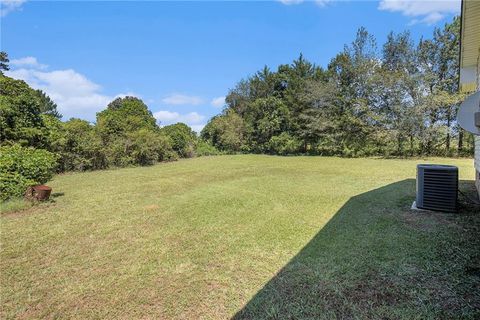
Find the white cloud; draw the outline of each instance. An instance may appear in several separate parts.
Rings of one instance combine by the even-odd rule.
[[[10,64],[14,67],[19,67],[9,71],[5,71],[6,75],[13,78],[23,80],[29,84],[32,88],[44,90],[57,105],[60,112],[65,120],[74,117],[85,119],[90,121],[94,121],[96,117],[96,113],[106,108],[109,102],[119,97],[132,96],[140,97],[139,95],[132,92],[123,93],[113,96],[102,94],[102,87],[85,76],[72,69],[47,71],[49,70],[44,70],[47,66],[40,64],[35,57],[26,57],[18,59],[11,59],[16,63]],[[185,123],[191,127],[194,131],[199,132],[205,125],[206,117],[196,112],[191,112],[183,114],[166,110],[161,110],[153,114],[156,119],[163,125],[181,122]],[[182,104],[187,102],[190,104],[199,104],[195,97],[181,96],[183,100]],[[169,97],[178,102],[181,100],[178,95],[174,95]],[[220,97],[213,100],[217,100],[225,97]]]
[[[201,115],[196,112],[191,112],[184,115],[182,115],[181,120],[184,122],[192,124],[197,124],[201,122],[205,119],[205,116]]]
[[[206,124],[199,124],[197,125],[191,125],[192,130],[198,133],[199,135],[201,131],[202,131]]]
[[[177,112],[173,112],[166,110],[161,110],[154,113],[153,114],[154,117],[163,124],[170,124],[174,123],[181,122],[188,124],[198,124],[202,122],[205,118],[205,116],[201,115],[196,112],[192,112],[184,114],[181,114]]]
[[[220,96],[222,97],[217,97],[212,99],[211,104],[213,106],[219,108],[223,106],[224,106],[225,102],[225,96]]]
[[[26,67],[42,69],[46,69],[48,66],[44,64],[40,64],[35,57],[29,56],[21,58],[9,60],[11,61],[8,63],[12,66],[19,67]]]
[[[167,125],[176,123],[181,122],[186,124],[190,126],[194,131],[199,132],[205,126],[204,121],[206,117],[196,112],[192,112],[184,114],[179,113],[166,110],[159,110],[161,111],[154,112],[153,115],[160,123],[162,125]]]
[[[173,94],[169,96],[162,99],[162,102],[169,105],[198,105],[204,103],[203,99],[197,96],[191,96],[180,94]]]
[[[15,59],[25,66],[26,67],[4,72],[9,77],[23,80],[29,84],[32,88],[43,90],[57,104],[58,108],[64,119],[68,119],[71,117],[77,117],[91,121],[95,120],[96,112],[103,110],[114,98],[129,95],[135,95],[131,93],[119,94],[115,96],[109,96],[101,93],[101,86],[88,79],[88,78],[72,69],[48,71],[43,70],[39,70],[35,67],[41,66],[34,57],[27,57],[30,59]]]
[[[424,1],[416,0],[381,0],[377,9],[392,12],[399,12],[408,17],[412,18],[410,24],[423,23],[431,25],[443,19],[447,14],[456,14],[460,12],[460,0],[428,0]]]
[[[25,0],[1,0],[0,3],[0,17],[4,17],[13,11],[21,9],[21,6],[27,1]]]
[[[174,121],[180,117],[180,114],[176,112],[172,112],[164,110],[163,110],[153,113],[153,115],[156,119],[162,123],[164,123],[165,122],[170,123]]]

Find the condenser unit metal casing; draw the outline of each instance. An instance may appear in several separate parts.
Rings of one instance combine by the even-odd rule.
[[[454,166],[429,164],[420,164],[417,165],[416,206],[420,209],[447,212],[457,212],[458,206],[458,168]]]

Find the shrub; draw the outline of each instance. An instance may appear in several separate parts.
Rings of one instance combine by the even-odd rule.
[[[273,153],[282,155],[293,154],[297,153],[300,148],[301,148],[302,144],[301,142],[288,134],[288,133],[284,132],[277,136],[273,136],[270,140],[268,144],[270,151]]]
[[[56,157],[53,153],[40,149],[22,147],[18,145],[0,147],[0,200],[4,201],[13,197],[18,197],[23,195],[27,187],[32,185],[45,183],[52,178],[55,171],[56,163]]]
[[[88,122],[83,120],[73,118],[68,121],[60,124],[59,130],[51,130],[51,133],[58,133],[51,138],[56,142],[51,144],[53,149],[59,156],[59,171],[68,171],[72,170],[81,171],[100,169],[104,169],[108,166],[105,153],[103,149],[103,145],[99,135],[96,132],[93,126]]]
[[[130,146],[126,151],[133,161],[133,164],[144,165],[151,165],[158,161],[170,160],[173,156],[173,152],[168,138],[162,134],[144,129],[135,132],[128,135],[131,142]]]
[[[109,166],[113,166],[122,167],[136,165],[151,165],[158,161],[172,160],[176,158],[176,154],[171,147],[169,138],[159,132],[151,131],[146,129],[142,129],[136,132],[132,132],[123,137],[119,137],[111,142],[107,147],[106,152]]]
[[[195,153],[198,156],[203,156],[218,155],[222,153],[214,146],[208,142],[203,140],[199,140],[197,143]]]
[[[201,133],[201,138],[206,141],[207,141],[220,150],[228,152],[249,152],[251,151],[246,144],[246,138],[247,130],[243,118],[238,115],[235,111],[229,110],[223,114],[212,118],[203,129]]]
[[[24,194],[28,186],[36,184],[33,180],[28,179],[17,173],[5,172],[0,172],[0,201],[4,201],[11,198],[20,197]]]
[[[190,127],[183,123],[177,123],[170,125],[166,126],[161,129],[161,132],[170,138],[172,149],[181,157],[189,158],[194,156],[195,146],[197,141],[197,137],[194,131]]]

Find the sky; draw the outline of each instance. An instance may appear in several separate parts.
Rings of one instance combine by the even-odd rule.
[[[161,126],[183,121],[199,132],[211,117],[221,112],[226,94],[238,81],[255,73],[266,65],[275,70],[279,64],[290,63],[302,53],[308,60],[325,68],[331,59],[355,38],[357,29],[363,26],[376,37],[380,46],[390,32],[410,31],[413,39],[430,38],[434,27],[442,26],[460,12],[460,0],[414,1],[410,0],[350,1],[319,0],[315,1],[289,0],[273,1],[186,1],[178,2],[156,1],[45,1],[1,0],[0,48],[9,54],[11,70],[5,73],[11,77],[24,80],[33,87],[44,91],[56,102],[64,120],[75,117],[94,122],[96,113],[104,109],[112,99],[129,95],[140,97],[148,106]]]

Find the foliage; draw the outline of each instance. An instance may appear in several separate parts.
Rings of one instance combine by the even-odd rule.
[[[44,92],[40,90],[36,90],[36,93],[40,101],[40,111],[42,114],[54,116],[56,118],[61,120],[62,116],[57,109],[57,106],[55,102]]]
[[[158,132],[152,131],[145,129],[127,133],[124,137],[119,137],[111,142],[106,150],[107,161],[110,166],[116,166],[121,167],[135,165],[150,165],[160,161],[165,161],[175,159],[176,156],[171,147],[168,137]]]
[[[41,101],[36,91],[32,89],[23,81],[13,79],[0,74],[0,144],[4,144],[7,142],[17,142],[23,145],[45,147],[46,142],[45,139],[47,132],[41,116]]]
[[[194,131],[184,123],[178,123],[163,127],[160,131],[162,133],[170,139],[172,149],[181,157],[189,158],[194,156],[195,146],[197,137]]]
[[[106,109],[97,114],[97,118],[96,129],[104,141],[107,142],[115,139],[120,136],[124,136],[130,133],[141,129],[154,130],[157,128],[156,121],[148,107],[143,102],[143,101],[135,97],[128,96],[124,98],[117,98],[108,105]]]
[[[0,145],[18,144],[47,150],[55,154],[58,159],[57,172],[94,170],[117,166],[150,165],[160,161],[167,161],[182,157],[190,157],[194,155],[197,138],[194,132],[184,124],[171,125],[160,130],[152,114],[140,99],[133,97],[117,98],[108,105],[106,109],[97,114],[97,124],[92,124],[87,121],[73,118],[65,122],[62,121],[55,102],[42,91],[30,88],[25,82],[0,75]],[[9,175],[8,181],[18,181],[19,189],[12,193],[19,194],[25,184],[31,183],[30,179],[22,180],[24,176],[17,172],[19,175]],[[214,152],[214,147],[201,152]]]
[[[299,152],[302,146],[302,142],[293,137],[286,132],[282,132],[280,135],[271,137],[268,146],[271,153],[282,155],[294,154]]]
[[[61,126],[50,130],[51,135],[56,135],[51,139],[55,141],[52,145],[52,150],[59,154],[59,171],[80,171],[102,169],[110,167],[119,167],[135,165],[150,165],[160,161],[175,160],[176,156],[171,147],[168,138],[157,130],[150,130],[145,128],[132,131],[126,131],[121,135],[110,136],[107,142],[103,141],[98,133],[97,128],[85,120],[71,118],[68,122],[63,123],[57,120],[56,124]]]
[[[197,156],[208,156],[217,155],[221,154],[221,151],[220,151],[214,146],[209,142],[204,140],[199,140],[196,145],[195,154]]]
[[[3,71],[8,71],[9,69],[9,65],[8,67],[9,60],[8,55],[6,52],[2,51],[0,51],[0,74],[3,75]]]
[[[301,56],[288,65],[280,65],[275,72],[266,67],[247,79],[241,80],[226,96],[226,109],[219,115],[211,119],[200,135],[219,149],[229,152],[243,151],[284,154],[301,152],[310,154],[337,155],[351,157],[377,155],[392,156],[441,155],[463,155],[472,153],[471,137],[462,131],[456,122],[457,109],[464,96],[458,93],[459,17],[441,29],[435,28],[432,38],[415,43],[408,32],[390,33],[379,51],[375,38],[364,28],[360,28],[354,41],[332,59],[326,70],[316,66]],[[292,145],[300,141],[301,149],[279,147],[292,138]]]
[[[245,136],[246,136],[246,127],[243,118],[237,114],[234,110],[230,109],[223,114],[212,118],[202,131],[201,134],[201,138],[207,141],[220,150],[225,151],[232,152],[247,151]]]
[[[34,181],[30,180],[19,174],[15,172],[0,172],[0,201],[4,201],[12,198],[16,198],[20,197],[24,195],[28,186],[35,185]]]
[[[22,196],[28,186],[32,185],[45,183],[52,178],[55,171],[56,161],[56,156],[50,152],[40,149],[36,149],[29,147],[24,147],[17,144],[10,146],[6,146],[0,147],[0,182],[1,200],[5,200],[14,197]]]
[[[116,99],[97,115],[95,124],[79,119],[62,121],[55,102],[42,91],[30,88],[25,82],[4,76],[1,70],[8,70],[8,54],[0,52],[0,146],[32,147],[49,151],[58,159],[57,172],[80,171],[138,165],[147,165],[179,158],[224,153],[250,152],[285,155],[302,153],[353,157],[366,156],[471,155],[473,151],[473,136],[462,131],[456,121],[457,108],[464,96],[458,93],[458,59],[460,19],[456,18],[441,29],[436,28],[431,39],[422,39],[416,44],[408,32],[390,33],[382,46],[378,46],[373,36],[363,27],[358,30],[356,38],[331,60],[326,69],[316,66],[301,55],[289,64],[280,65],[275,71],[265,66],[262,70],[236,84],[226,97],[226,106],[222,113],[212,118],[203,129],[199,138],[186,124],[178,123],[160,128],[148,107],[141,99],[129,96]],[[23,174],[19,169],[2,172],[2,187],[10,194],[20,194],[26,184],[39,182]]]
[[[52,116],[59,119],[61,116],[57,110],[57,106],[44,92],[30,88],[23,80],[16,80],[0,74],[0,145],[11,143],[18,143],[25,146],[32,146],[40,148],[49,148],[48,134],[50,134],[49,129],[46,124],[44,116]]]
[[[59,155],[59,164],[58,169],[60,172],[69,171],[83,171],[88,170],[103,169],[108,167],[107,158],[105,154],[104,146],[100,137],[96,134],[94,126],[87,121],[73,118],[64,123],[49,116],[49,123],[51,144],[51,150],[55,152]]]

